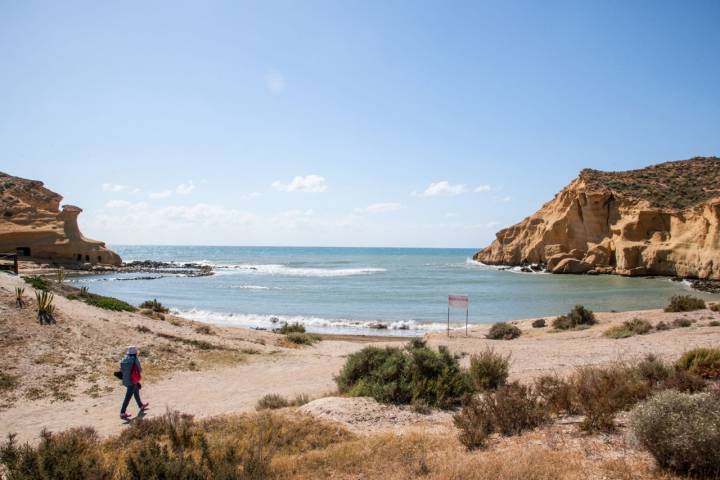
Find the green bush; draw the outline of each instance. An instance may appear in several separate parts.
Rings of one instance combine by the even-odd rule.
[[[704,300],[688,295],[678,295],[672,297],[668,306],[663,310],[666,312],[684,312],[705,309],[705,304]]]
[[[636,438],[650,452],[661,467],[683,474],[688,474],[694,477],[715,478],[720,474],[720,399],[717,394],[688,394],[671,391],[663,391],[636,407],[631,414],[631,427]]]
[[[544,319],[537,319],[532,322],[532,327],[535,328],[544,328],[546,325],[546,320]]]
[[[15,389],[19,383],[18,381],[18,377],[4,372],[0,371],[0,392],[7,392],[11,391]]]
[[[612,327],[605,331],[603,335],[610,338],[618,339],[630,337],[636,335],[641,335],[649,333],[652,329],[652,325],[646,320],[637,318],[633,318],[632,320],[623,322],[623,324]]]
[[[696,348],[684,353],[677,362],[677,366],[682,369],[706,379],[720,379],[720,348]]]
[[[291,324],[283,323],[280,328],[273,330],[277,333],[284,334],[286,335],[292,333],[306,333],[305,327],[301,324],[296,322]]]
[[[505,322],[500,322],[493,324],[485,338],[495,340],[511,340],[520,336],[522,332],[517,326],[512,325]]]
[[[48,282],[43,278],[39,276],[22,276],[23,280],[32,287],[37,290],[48,290],[49,286]]]
[[[427,346],[425,342],[419,339],[413,339],[405,348],[391,347],[367,347],[350,355],[336,379],[339,390],[352,396],[370,396],[381,402],[400,404],[413,404],[423,402],[430,406],[448,407],[459,403],[463,396],[472,391],[471,382],[467,373],[460,368],[457,357],[452,355],[446,347],[442,346],[436,351]]]
[[[656,330],[660,331],[669,330],[671,327],[664,321],[659,321],[655,326]]]
[[[555,329],[562,330],[574,329],[583,326],[589,326],[597,323],[594,313],[590,310],[581,305],[576,305],[568,314],[557,317],[553,322],[553,326]]]
[[[288,400],[284,397],[278,394],[267,394],[258,401],[256,405],[256,410],[277,409],[288,407],[290,404]]]
[[[137,311],[135,307],[121,300],[111,297],[103,296],[95,294],[88,294],[84,299],[87,304],[93,306],[103,309],[115,311],[127,311],[132,312]]]
[[[672,323],[674,327],[685,328],[689,327],[692,325],[692,321],[686,318],[675,318]]]
[[[297,345],[311,345],[320,341],[321,337],[316,334],[305,333],[295,332],[291,332],[286,334],[285,338],[290,342]]]
[[[471,398],[465,404],[460,412],[454,416],[454,424],[460,430],[459,439],[469,450],[484,446],[487,437],[492,433],[496,432],[506,436],[519,434],[526,430],[532,429],[547,422],[549,418],[544,406],[534,391],[529,387],[514,382],[501,387],[497,391]]]
[[[155,299],[151,300],[148,300],[139,305],[141,309],[147,309],[151,310],[156,313],[168,313],[169,309]]]
[[[495,352],[492,348],[488,348],[478,354],[470,356],[470,362],[469,375],[475,389],[479,391],[494,390],[505,384],[509,374],[510,360],[510,355],[504,356]]]

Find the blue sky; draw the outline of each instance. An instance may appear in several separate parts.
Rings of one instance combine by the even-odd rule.
[[[482,247],[494,238],[495,231],[532,213],[586,167],[621,171],[664,161],[720,153],[720,3],[713,1],[673,2],[654,1],[364,2],[219,2],[45,2],[0,0],[0,171],[40,180],[85,210],[80,221],[86,235],[114,243],[269,245],[445,246]]]

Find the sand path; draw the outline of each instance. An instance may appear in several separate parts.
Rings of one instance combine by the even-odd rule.
[[[259,398],[268,393],[276,393],[290,397],[301,393],[316,398],[332,392],[335,387],[333,376],[341,369],[345,355],[358,348],[358,343],[326,341],[315,346],[290,353],[253,358],[248,362],[234,367],[194,372],[190,371],[180,372],[155,383],[144,383],[143,400],[151,403],[150,415],[160,415],[169,408],[200,417],[252,410]],[[96,398],[80,395],[71,402],[52,404],[46,401],[31,402],[0,413],[0,436],[5,437],[7,433],[17,432],[19,441],[33,441],[44,426],[52,431],[82,426],[92,426],[103,436],[117,433],[126,426],[119,418],[119,410],[124,390],[119,386],[115,391]],[[133,401],[129,410],[132,414],[137,411]]]

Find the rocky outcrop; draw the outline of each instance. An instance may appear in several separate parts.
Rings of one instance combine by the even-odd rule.
[[[23,256],[54,261],[60,263],[82,263],[120,265],[122,260],[116,253],[108,249],[103,242],[88,239],[83,236],[78,227],[77,218],[82,211],[78,206],[66,205],[60,208],[62,196],[45,188],[42,182],[29,180],[0,173],[0,253],[16,252]]]
[[[667,275],[706,279],[720,279],[720,157],[698,157],[689,160],[664,163],[639,170],[623,172],[603,172],[587,169],[538,211],[517,224],[498,232],[492,244],[475,255],[475,260],[491,265],[520,265],[528,263],[544,263],[552,273],[614,273],[622,275]]]

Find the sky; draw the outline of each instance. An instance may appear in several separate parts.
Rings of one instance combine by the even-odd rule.
[[[720,1],[372,1],[179,1],[127,2],[0,0],[0,172],[39,180],[85,210],[79,221],[85,235],[114,244],[484,247],[498,231],[534,212],[585,168],[627,170],[661,162],[720,153]]]

